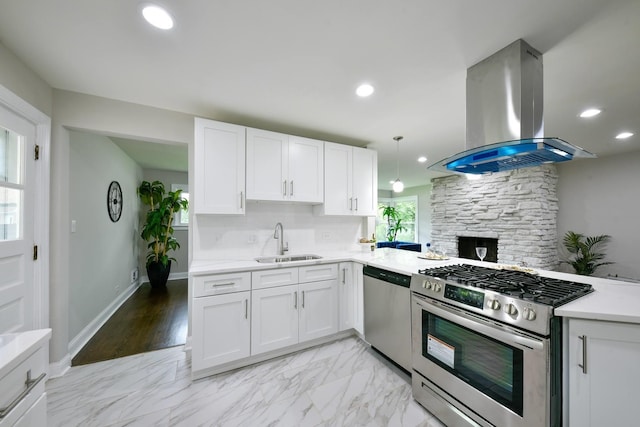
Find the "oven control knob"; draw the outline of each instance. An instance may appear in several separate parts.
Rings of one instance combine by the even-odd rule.
[[[518,310],[516,306],[514,304],[510,303],[504,306],[504,312],[512,316],[516,316],[518,314]]]
[[[501,305],[499,301],[495,299],[488,301],[488,307],[494,310],[499,310],[501,307]]]
[[[534,309],[532,308],[528,308],[528,307],[523,309],[523,317],[528,320],[531,321],[535,320],[536,318],[536,313]]]
[[[433,283],[432,286],[433,291],[436,292],[440,292],[442,289],[442,285],[439,283]]]
[[[432,287],[432,283],[430,281],[426,280],[423,283],[423,288],[427,289],[431,289]]]

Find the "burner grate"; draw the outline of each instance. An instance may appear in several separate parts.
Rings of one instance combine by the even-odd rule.
[[[544,277],[520,271],[501,270],[464,264],[419,270],[420,274],[479,288],[493,291],[518,298],[556,307],[589,293],[593,290],[591,285],[580,283]]]

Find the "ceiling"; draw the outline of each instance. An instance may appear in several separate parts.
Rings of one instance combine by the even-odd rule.
[[[152,28],[141,19],[139,2],[127,0],[55,0],[0,0],[0,41],[53,87],[163,108],[234,123],[371,148],[379,152],[379,188],[390,189],[389,181],[396,178],[396,135],[404,136],[400,149],[400,176],[407,187],[425,184],[437,175],[416,162],[418,155],[428,156],[427,165],[465,149],[465,69],[521,37],[544,55],[545,134],[567,140],[601,156],[640,150],[640,0],[481,0],[405,0],[398,2],[379,0],[275,0],[267,1],[201,0],[157,0],[173,14],[176,24],[171,32]],[[377,89],[370,98],[357,98],[354,93],[357,84],[368,81]],[[593,105],[604,109],[600,116],[587,120],[576,117],[580,111]],[[613,137],[624,129],[637,135],[621,143]]]

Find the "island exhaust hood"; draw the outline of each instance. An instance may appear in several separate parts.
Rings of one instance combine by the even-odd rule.
[[[478,174],[503,171],[571,160],[578,157],[593,158],[594,154],[558,138],[543,136],[543,67],[542,54],[520,39],[468,69],[466,84],[466,150],[432,165],[428,169],[436,171]]]

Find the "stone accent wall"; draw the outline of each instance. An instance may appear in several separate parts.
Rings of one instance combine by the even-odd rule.
[[[557,172],[555,165],[543,165],[543,166],[491,174],[474,181],[458,175],[434,179],[431,197],[432,213],[432,243],[435,247],[446,250],[448,254],[456,256],[458,252],[457,244],[458,236],[498,238],[498,262],[508,264],[520,264],[524,262],[527,266],[552,270],[558,267],[556,218],[558,210],[558,202],[556,194]]]

